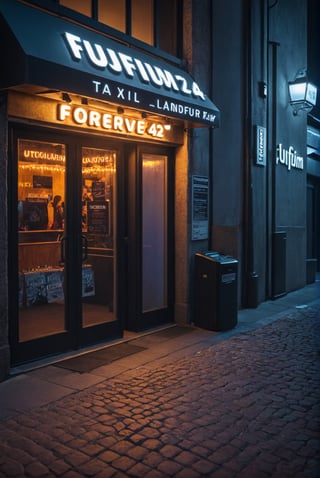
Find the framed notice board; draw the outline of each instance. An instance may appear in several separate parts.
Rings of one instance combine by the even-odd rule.
[[[209,204],[209,196],[208,192],[209,186],[209,182],[208,177],[200,176],[192,176],[192,240],[199,240],[208,239],[208,226]]]
[[[109,235],[110,233],[110,209],[109,211],[110,203],[107,201],[91,201],[93,202],[88,202],[87,206],[88,210],[88,231],[89,233]]]

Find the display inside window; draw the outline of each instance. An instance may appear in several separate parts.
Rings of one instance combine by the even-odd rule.
[[[65,182],[65,145],[20,139],[18,145],[18,227],[20,231],[47,230],[63,229],[64,225],[64,204]]]
[[[68,167],[72,171],[71,182],[66,182],[66,146],[63,144],[25,139],[18,139],[17,188],[17,211],[19,299],[19,341],[26,341],[66,331],[67,327],[65,308],[65,301],[69,301],[73,293],[73,278],[78,279],[78,270],[82,269],[81,279],[77,293],[82,305],[81,323],[84,328],[114,320],[114,229],[113,225],[115,204],[114,193],[116,151],[85,147],[77,149],[78,155],[68,158]],[[82,255],[76,253],[80,250],[69,245],[78,240]]]
[[[46,199],[28,198],[22,201],[19,201],[18,209],[19,213],[19,219],[20,229],[25,230],[42,230],[47,229],[48,223],[48,200]]]
[[[115,168],[115,151],[101,150],[93,148],[83,148],[82,152],[83,156],[82,161],[82,231],[87,234],[87,239],[90,246],[94,247],[113,248],[112,215],[112,204],[113,184]]]

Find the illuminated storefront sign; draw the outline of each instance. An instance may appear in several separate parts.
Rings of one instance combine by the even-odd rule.
[[[291,169],[295,169],[304,170],[304,160],[302,156],[299,156],[293,146],[289,146],[286,150],[281,143],[277,146],[276,155],[276,164],[283,165],[287,167],[288,171],[291,171]]]
[[[92,80],[93,93],[106,98],[116,99],[120,102],[157,111],[158,113],[173,114],[181,117],[214,123],[217,119],[217,114],[201,108],[205,106],[206,98],[197,83],[188,75],[183,72],[176,73],[165,68],[150,63],[150,59],[143,61],[139,58],[108,47],[104,44],[94,43],[65,31],[63,36],[73,62],[88,64],[99,72],[103,71],[106,77],[118,81],[119,75],[123,75],[141,90],[128,88],[118,84],[114,85],[107,81]],[[166,98],[169,91],[178,95],[182,101],[170,101],[159,96],[152,98],[151,102],[145,96],[145,90],[147,86],[161,90]],[[190,100],[190,98],[196,99],[201,107],[196,107],[184,103],[185,100]]]
[[[143,140],[148,140],[179,145],[183,144],[184,140],[184,126],[179,122],[159,117],[151,117],[146,114],[138,114],[137,112],[128,110],[124,113],[120,113],[118,108],[110,109],[104,108],[105,104],[96,102],[94,105],[83,105],[72,101],[71,103],[59,102],[38,96],[27,95],[19,92],[14,92],[10,91],[8,95],[9,100],[8,105],[8,113],[10,117],[17,118],[25,118],[34,121],[39,121],[69,128],[75,128],[85,130],[88,132],[103,134],[109,133],[114,136]],[[27,154],[34,154],[31,151]]]
[[[178,92],[188,96],[192,95],[205,101],[205,95],[200,89],[196,82],[179,74],[174,74],[170,71],[143,61],[133,56],[108,48],[103,45],[91,42],[76,35],[67,32],[63,35],[65,39],[73,60],[78,62],[81,61],[88,61],[95,68],[99,70],[106,70],[113,75],[118,75],[122,72],[130,78],[136,77],[138,81],[144,84],[151,84],[156,87],[164,88]]]
[[[165,139],[166,133],[171,130],[171,126],[157,122],[134,118],[85,108],[81,106],[73,106],[63,103],[58,105],[57,112],[57,119],[61,122],[69,124],[73,124],[78,126],[83,125],[89,128],[92,128],[100,130],[106,130],[113,133],[120,133],[128,135],[144,136],[147,135],[159,139]]]
[[[186,121],[193,126],[206,126],[219,127],[220,113],[218,109],[187,71],[141,51],[123,44],[99,33],[27,5],[14,0],[0,4],[0,53],[6,58],[15,58],[14,62],[9,61],[4,65],[0,80],[0,89],[20,85],[36,85],[39,92],[54,91],[66,92],[105,101],[114,104],[138,109],[145,112],[177,118]],[[7,43],[8,37],[12,39],[8,47]]]
[[[56,152],[51,152],[35,150],[26,149],[22,151],[21,158],[20,160],[33,161],[46,161],[53,162],[58,164],[65,161],[65,155],[54,153]]]

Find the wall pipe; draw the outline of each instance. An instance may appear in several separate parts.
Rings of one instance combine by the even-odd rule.
[[[208,244],[209,248],[212,248],[212,238],[213,216],[212,218],[213,210],[213,192],[212,188],[213,180],[213,136],[214,128],[209,128],[209,163],[208,167],[209,183],[209,202],[208,207],[209,211],[208,238]],[[211,62],[210,67],[210,75],[209,79],[210,83],[209,88],[211,98],[214,98],[213,83],[213,74],[214,76],[213,67],[213,47],[214,37],[213,33],[214,11],[213,2],[210,2],[210,20],[211,24],[210,33],[210,58]]]
[[[252,68],[251,64],[252,60],[252,29],[251,0],[246,0],[245,4],[243,25],[244,31],[244,70],[243,74],[245,87],[244,104],[244,183],[244,260],[245,281],[244,282],[243,295],[244,305],[249,308],[256,308],[258,304],[258,275],[254,269],[254,257],[255,251],[253,223],[253,190],[252,167],[252,85]]]

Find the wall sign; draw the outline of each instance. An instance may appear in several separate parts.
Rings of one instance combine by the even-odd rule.
[[[286,166],[289,172],[293,169],[304,170],[304,158],[296,153],[297,152],[293,146],[289,146],[288,150],[282,146],[281,142],[277,147],[276,154],[276,164]]]
[[[256,149],[255,154],[256,164],[258,165],[265,166],[266,164],[266,128],[261,126],[256,125]]]
[[[209,181],[207,177],[199,176],[193,176],[192,179],[192,240],[200,240],[208,238],[208,224],[209,204],[208,189]]]
[[[155,118],[143,118],[134,111],[130,117],[129,114],[116,114],[114,110],[106,109],[103,104],[93,107],[75,103],[61,103],[49,99],[36,96],[31,96],[15,92],[9,91],[9,102],[8,111],[10,115],[17,117],[40,121],[70,128],[80,128],[84,130],[104,134],[108,133],[112,135],[126,138],[130,137],[141,140],[142,139],[178,145],[183,144],[184,140],[184,124],[172,121],[166,123],[161,117]],[[39,161],[43,159],[57,164],[64,161],[64,155],[60,155],[58,151],[46,152],[34,151],[29,149],[21,153],[24,161],[31,159]]]
[[[166,136],[166,132],[171,130],[171,125],[166,125],[160,122],[143,119],[139,119],[122,115],[85,108],[79,105],[72,106],[69,104],[63,103],[58,105],[57,112],[57,117],[58,121],[76,125],[83,125],[89,128],[101,130],[106,130],[110,132],[138,136],[149,136],[158,139],[164,139]]]

